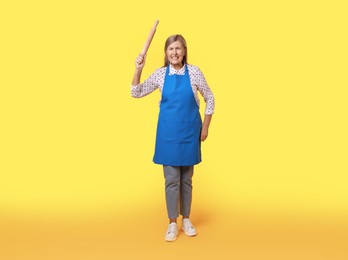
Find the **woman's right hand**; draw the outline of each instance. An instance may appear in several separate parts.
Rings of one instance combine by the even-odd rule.
[[[135,63],[136,67],[136,69],[138,69],[142,70],[145,64],[146,56],[146,55],[139,54],[136,59]]]

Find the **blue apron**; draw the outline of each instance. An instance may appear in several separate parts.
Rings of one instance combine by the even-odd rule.
[[[153,159],[154,163],[170,166],[189,166],[197,164],[201,162],[201,148],[200,135],[202,124],[199,108],[196,102],[192,89],[187,65],[185,65],[185,75],[169,75],[169,66],[167,67],[162,94],[157,129],[155,151]]]

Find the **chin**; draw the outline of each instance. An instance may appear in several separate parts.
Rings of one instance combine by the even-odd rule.
[[[174,65],[183,65],[183,62],[181,61],[173,61],[175,62],[171,61],[171,64]]]

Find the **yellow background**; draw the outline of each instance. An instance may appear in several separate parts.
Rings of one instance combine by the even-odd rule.
[[[348,201],[347,74],[347,13],[348,9],[345,1],[185,1],[36,1],[9,1],[0,3],[0,123],[0,230],[0,259],[156,259],[160,257],[168,259],[211,258],[224,259],[346,259]],[[202,145],[203,162],[195,168],[192,218],[200,235],[190,240],[181,233],[176,243],[166,244],[163,239],[167,224],[164,200],[162,168],[152,163],[159,95],[158,91],[142,99],[130,98],[130,86],[134,70],[134,62],[156,18],[160,20],[155,37],[149,50],[142,80],[163,64],[163,44],[168,35],[181,33],[188,42],[189,62],[200,67],[215,95],[216,107],[208,138]]]

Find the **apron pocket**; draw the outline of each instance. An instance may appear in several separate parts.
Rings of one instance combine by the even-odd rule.
[[[197,139],[199,139],[200,130],[201,128],[201,124],[197,122],[191,123],[175,123],[159,122],[157,132],[158,130],[158,137],[162,142],[167,143],[188,143],[197,141]]]

